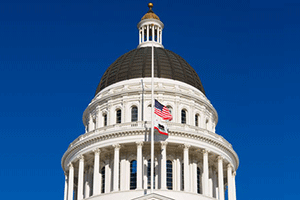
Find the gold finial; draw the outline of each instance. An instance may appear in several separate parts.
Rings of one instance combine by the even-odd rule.
[[[154,3],[148,3],[148,6],[150,10],[152,10],[153,4]]]

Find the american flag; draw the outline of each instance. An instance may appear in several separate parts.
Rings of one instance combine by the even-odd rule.
[[[163,120],[172,120],[172,116],[168,108],[160,103],[156,100],[155,101],[155,106],[154,113],[159,116],[162,117]]]

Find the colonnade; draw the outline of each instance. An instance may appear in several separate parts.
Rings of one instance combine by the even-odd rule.
[[[146,42],[152,41],[157,43],[162,44],[162,28],[156,25],[152,26],[152,24],[148,24],[143,26],[139,29],[139,44]]]
[[[173,159],[172,171],[173,175],[172,183],[173,185],[172,189],[178,191],[183,191],[187,192],[198,193],[221,200],[225,200],[225,192],[224,173],[223,164],[227,164],[227,177],[226,181],[228,193],[228,200],[236,200],[236,195],[235,180],[236,172],[233,171],[233,166],[224,161],[223,157],[219,156],[217,158],[217,167],[210,166],[209,157],[209,152],[205,149],[201,150],[202,156],[202,163],[195,162],[195,159],[190,159],[190,154],[189,150],[192,145],[186,144],[179,146],[183,149],[182,160],[178,157]],[[64,200],[81,200],[91,196],[99,195],[103,193],[122,191],[130,189],[130,184],[126,183],[130,174],[126,173],[126,166],[123,159],[120,162],[120,150],[123,147],[119,144],[113,144],[113,160],[110,160],[112,165],[105,164],[105,175],[101,173],[100,168],[101,154],[101,149],[95,149],[93,152],[94,156],[93,168],[85,169],[85,155],[78,156],[77,187],[74,187],[75,174],[74,166],[75,162],[77,167],[77,160],[72,163],[68,164],[68,173],[65,174],[65,191]],[[156,155],[158,162],[156,162],[155,189],[167,190],[167,176],[167,150],[168,142],[162,140],[160,143],[161,148],[160,155]],[[143,148],[144,142],[136,142],[136,190],[148,189],[148,179],[146,167],[148,163],[146,158],[143,154]],[[201,177],[198,178],[198,168],[201,167]],[[106,180],[101,180],[103,175]],[[199,184],[197,181],[201,181],[201,187]],[[75,192],[75,199],[73,195]]]

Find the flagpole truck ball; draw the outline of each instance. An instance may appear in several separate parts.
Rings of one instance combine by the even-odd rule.
[[[228,141],[222,137],[222,131],[216,133],[215,128],[218,122],[217,112],[206,96],[203,86],[197,73],[184,59],[175,53],[164,48],[162,41],[162,36],[164,25],[160,19],[153,11],[153,4],[149,4],[149,10],[141,19],[137,26],[138,40],[138,47],[121,56],[112,63],[104,73],[96,90],[95,95],[85,110],[82,118],[85,129],[84,133],[71,142],[62,158],[61,163],[65,176],[64,200],[80,200],[84,199],[95,200],[143,200],[147,199],[158,200],[210,200],[214,199],[225,200],[236,200],[236,190],[235,177],[239,162],[238,156]],[[154,89],[156,125],[151,128],[151,67],[152,45],[154,49]],[[151,158],[150,151],[151,131],[155,127],[154,142],[154,190],[151,194],[150,168]]]

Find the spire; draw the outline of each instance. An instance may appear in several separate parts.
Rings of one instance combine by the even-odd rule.
[[[160,20],[158,16],[153,12],[152,7],[153,9],[153,5],[154,4],[150,3],[148,5],[149,9],[147,13],[143,16],[141,20],[138,24],[137,27],[139,31],[139,43],[138,48],[143,47],[147,47],[152,46],[159,47],[163,48],[162,41],[162,31],[164,27],[164,25]]]

